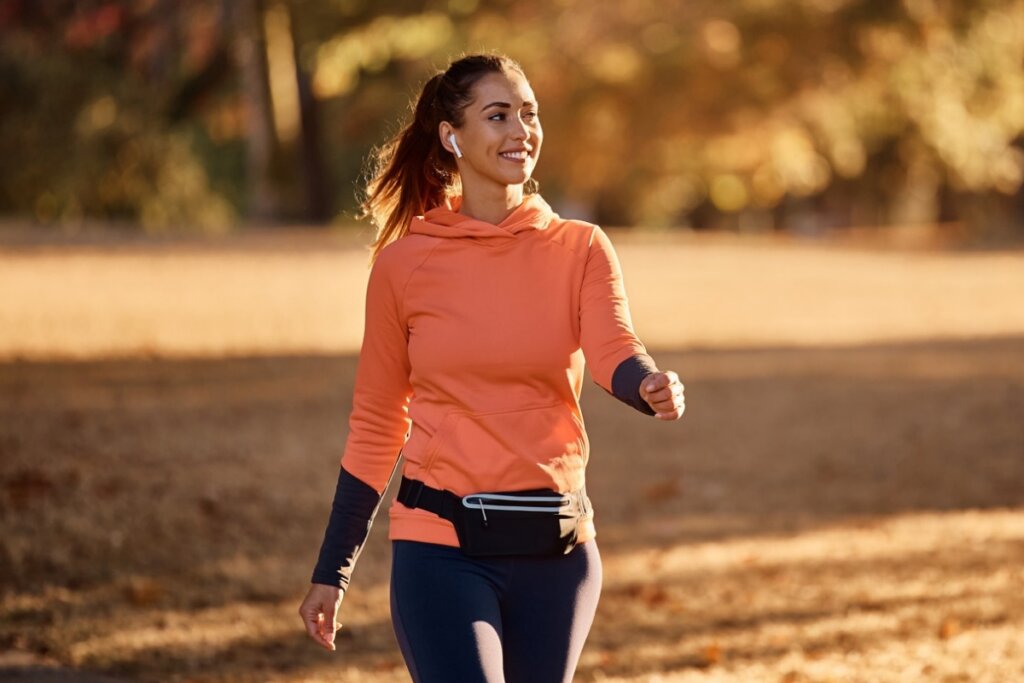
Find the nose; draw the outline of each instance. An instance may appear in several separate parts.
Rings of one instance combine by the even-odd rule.
[[[516,140],[525,140],[529,138],[530,134],[530,129],[524,120],[520,117],[516,115],[512,130],[512,137]]]

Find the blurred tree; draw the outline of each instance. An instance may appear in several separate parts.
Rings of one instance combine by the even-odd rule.
[[[304,41],[304,34],[300,28],[300,16],[292,10],[289,14],[293,58],[301,127],[302,172],[307,194],[306,219],[313,222],[325,222],[331,217],[332,205],[327,172],[324,162],[320,140],[320,107],[319,100],[313,92],[310,69],[302,52]]]
[[[138,221],[148,230],[223,230],[233,221],[234,209],[214,185],[206,166],[193,147],[195,122],[176,123],[169,114],[185,60],[201,61],[209,50],[211,32],[200,7],[185,11],[165,3],[73,2],[62,0],[44,3],[3,0],[0,9],[0,210],[31,215],[41,223],[76,224],[84,217]],[[179,46],[177,24],[183,15],[189,22],[187,43]]]
[[[938,197],[949,188],[956,216],[969,219],[967,205],[999,205],[999,195],[1020,201],[1024,78],[1024,2],[1005,0],[960,4],[911,0],[884,3],[852,0],[751,1],[724,3],[634,1],[603,5],[570,0],[543,6],[543,16],[523,16],[559,40],[546,43],[538,36],[504,33],[501,21],[476,21],[474,38],[510,50],[525,44],[526,63],[545,104],[544,120],[548,128],[574,131],[571,141],[548,140],[544,170],[567,168],[577,201],[591,204],[598,217],[624,222],[758,226],[789,222],[789,208],[807,204],[783,199],[813,198],[825,224],[934,221],[940,216]]]
[[[368,152],[394,131],[428,73],[464,50],[494,49],[507,52],[523,64],[540,99],[547,139],[538,175],[548,198],[600,223],[814,231],[834,226],[960,220],[978,227],[1024,225],[1024,0],[733,0],[621,0],[617,2],[516,0],[330,0],[189,0],[0,1],[0,211],[27,213],[44,222],[86,216],[140,220],[147,229],[227,226],[235,216],[321,220],[333,211],[352,212]]]
[[[221,0],[223,10],[220,16],[225,17],[233,8],[236,16],[232,17],[235,28],[234,41],[238,65],[241,73],[242,93],[245,109],[246,135],[246,176],[248,183],[247,214],[250,220],[261,222],[271,221],[279,217],[279,201],[273,177],[273,170],[279,154],[271,97],[263,19],[264,9],[262,0]]]

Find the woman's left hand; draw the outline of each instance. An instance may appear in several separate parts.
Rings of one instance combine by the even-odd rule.
[[[642,380],[640,388],[640,395],[656,412],[655,418],[665,420],[676,420],[680,418],[685,410],[684,385],[680,382],[677,374],[672,371],[650,373]]]

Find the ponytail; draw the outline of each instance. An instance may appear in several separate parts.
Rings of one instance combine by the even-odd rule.
[[[470,55],[453,62],[446,71],[437,73],[425,83],[415,106],[413,120],[396,135],[375,152],[371,160],[373,167],[362,204],[362,217],[368,217],[376,227],[376,236],[371,246],[371,265],[385,246],[405,235],[413,218],[443,203],[448,195],[458,193],[461,189],[454,156],[441,145],[438,133],[440,122],[449,121],[457,128],[463,124],[463,109],[472,99],[471,87],[483,76],[489,73],[502,73],[508,70],[522,71],[518,64],[503,55]]]

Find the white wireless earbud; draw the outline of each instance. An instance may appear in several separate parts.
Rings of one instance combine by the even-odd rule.
[[[455,151],[455,153],[458,158],[462,158],[463,155],[457,144],[454,133],[449,135],[449,139]]]

